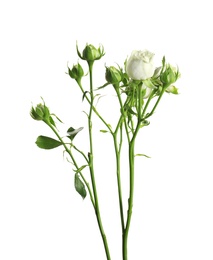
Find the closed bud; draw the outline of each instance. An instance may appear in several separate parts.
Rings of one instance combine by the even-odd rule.
[[[77,45],[77,51],[78,55],[80,58],[89,62],[94,62],[92,61],[99,60],[103,55],[104,57],[104,50],[103,46],[98,47],[100,48],[95,48],[93,45],[89,44],[89,45],[87,44],[82,53],[82,54],[79,52],[78,47]]]
[[[108,83],[112,84],[116,84],[122,81],[122,75],[121,71],[120,71],[116,68],[113,66],[109,66],[111,67],[106,67],[106,70],[105,77]]]
[[[50,114],[49,110],[45,105],[40,103],[41,104],[39,104],[34,108],[33,106],[31,109],[30,114],[33,119],[37,120],[41,120],[47,123],[48,121],[49,123],[50,118]]]
[[[72,78],[79,82],[84,75],[84,72],[82,67],[79,63],[75,65],[74,65],[72,69],[71,70],[68,66],[68,73],[70,76]]]
[[[172,65],[167,64],[165,67],[165,68],[161,73],[160,78],[161,82],[165,84],[167,87],[174,83],[180,76],[180,74],[177,68],[170,66]]]

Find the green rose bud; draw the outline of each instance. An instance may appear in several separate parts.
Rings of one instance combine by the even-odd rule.
[[[98,49],[93,46],[94,45],[89,44],[88,46],[87,44],[82,53],[82,54],[79,52],[78,47],[77,45],[77,50],[78,56],[82,59],[87,61],[90,62],[97,60],[99,60],[103,55],[104,57],[104,50],[103,46],[100,46]]]
[[[167,86],[169,86],[175,82],[176,82],[176,81],[180,76],[180,74],[177,68],[170,66],[172,65],[167,64],[165,67],[165,69],[161,72],[160,79],[162,83],[163,83]]]
[[[106,70],[105,77],[107,81],[108,82],[112,84],[116,84],[122,81],[122,73],[116,68],[112,66],[108,67],[106,67]]]
[[[45,105],[40,103],[41,104],[39,104],[34,108],[33,106],[31,109],[30,114],[33,119],[37,120],[41,120],[47,123],[48,122],[50,121],[50,114],[49,110]]]
[[[71,70],[68,66],[68,73],[70,76],[70,77],[74,79],[78,82],[80,82],[82,77],[84,76],[84,72],[82,67],[79,63],[75,65],[74,65],[72,69]]]

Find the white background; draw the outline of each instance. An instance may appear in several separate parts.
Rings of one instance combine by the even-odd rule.
[[[142,130],[138,139],[136,152],[148,154],[152,159],[136,158],[136,171],[135,202],[129,241],[129,259],[162,260],[213,260],[213,220],[212,113],[212,65],[213,53],[211,1],[159,1],[155,0],[143,1],[114,1],[59,0],[17,1],[3,0],[0,4],[0,84],[1,88],[0,103],[1,118],[0,197],[0,260],[32,260],[105,259],[104,251],[89,197],[84,200],[74,191],[72,166],[63,158],[63,148],[47,151],[38,149],[34,143],[38,135],[54,136],[44,124],[32,120],[29,115],[30,105],[40,103],[40,95],[44,98],[48,107],[66,123],[61,128],[62,133],[70,126],[77,127],[86,126],[86,118],[82,111],[87,108],[81,101],[81,95],[75,83],[66,75],[67,63],[71,66],[78,61],[75,49],[76,40],[81,50],[87,43],[104,45],[106,54],[95,66],[95,85],[100,86],[104,81],[104,65],[121,65],[133,49],[148,49],[156,54],[156,65],[160,64],[162,56],[166,55],[168,61],[179,66],[182,76],[177,85],[180,91],[180,96],[166,95],[151,120],[150,126]],[[99,134],[101,125],[97,125],[96,144],[98,143],[96,165],[97,183],[103,220],[113,260],[121,260],[120,243],[120,228],[112,143],[109,135]],[[100,100],[99,107],[110,120],[116,120],[113,103],[115,99],[109,87],[105,92],[108,96]],[[76,139],[82,149],[87,149],[87,138],[85,130]],[[122,183],[127,186],[127,170],[123,167]],[[127,189],[125,185],[124,196],[127,200]]]

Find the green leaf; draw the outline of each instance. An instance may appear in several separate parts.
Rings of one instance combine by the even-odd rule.
[[[137,154],[134,156],[143,156],[147,158],[152,158],[144,154]]]
[[[36,141],[36,143],[39,148],[46,149],[52,149],[57,147],[63,144],[61,142],[56,140],[49,137],[43,136],[39,136]]]
[[[105,133],[109,132],[106,130],[100,130],[100,132]]]
[[[84,183],[83,183],[79,177],[78,173],[76,173],[75,176],[75,188],[77,192],[81,195],[83,199],[85,198],[87,194]]]
[[[79,129],[75,129],[72,127],[70,127],[67,131],[68,136],[67,136],[72,142],[74,138],[83,128],[84,127],[77,128]]]

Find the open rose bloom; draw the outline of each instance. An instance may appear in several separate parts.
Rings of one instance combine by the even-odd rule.
[[[126,66],[126,71],[129,77],[134,80],[145,80],[153,76],[155,69],[155,67],[153,61],[154,54],[146,50],[142,51],[138,51],[134,50],[131,55],[127,61]]]

